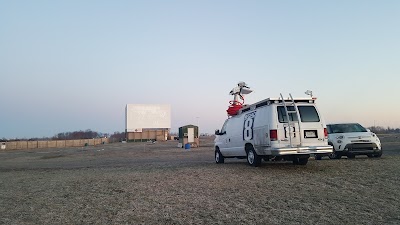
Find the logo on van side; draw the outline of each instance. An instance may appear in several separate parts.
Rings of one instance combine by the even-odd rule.
[[[252,140],[253,138],[253,129],[254,121],[256,113],[257,112],[253,112],[246,114],[244,117],[243,134],[243,140],[248,141]]]

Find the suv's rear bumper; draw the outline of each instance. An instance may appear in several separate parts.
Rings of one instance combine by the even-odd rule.
[[[280,148],[266,149],[259,155],[269,155],[276,156],[291,155],[295,155],[314,154],[327,154],[332,153],[334,147],[330,146],[309,146],[307,147],[285,148]]]

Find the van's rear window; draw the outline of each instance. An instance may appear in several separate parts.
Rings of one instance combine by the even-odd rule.
[[[314,106],[297,106],[301,119],[302,122],[319,122],[320,120],[319,116]],[[283,123],[287,123],[288,122],[286,114],[285,109],[282,105],[277,107],[278,114],[278,118],[279,122]],[[289,113],[289,117],[290,121],[298,121],[297,115],[294,113]],[[287,107],[288,111],[293,111],[295,110],[293,106],[289,106]]]
[[[278,106],[277,109],[278,114],[278,118],[279,122],[283,123],[287,123],[288,121],[284,106]],[[289,115],[290,121],[298,121],[297,115],[298,114],[292,113],[287,114]],[[293,111],[295,110],[293,106],[287,106],[288,111]]]
[[[298,106],[298,109],[301,117],[301,121],[304,122],[319,122],[320,120],[319,116],[314,106]]]

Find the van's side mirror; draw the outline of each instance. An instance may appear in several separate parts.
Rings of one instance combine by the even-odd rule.
[[[220,135],[220,132],[218,128],[216,131],[215,129],[215,135]]]

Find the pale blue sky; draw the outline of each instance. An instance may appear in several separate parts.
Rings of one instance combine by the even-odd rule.
[[[245,81],[255,91],[245,99],[250,103],[269,97],[277,97],[282,93],[305,98],[304,90],[311,89],[318,98],[317,103],[327,122],[340,122],[355,121],[367,126],[375,125],[400,127],[400,109],[398,89],[400,81],[400,1],[348,1],[231,1],[73,1],[12,1],[0,0],[0,137],[14,138],[51,136],[59,132],[90,129],[101,132],[124,131],[124,110],[126,104],[172,104],[172,132],[176,132],[179,126],[199,123],[201,132],[211,133],[222,125],[231,96],[227,93],[240,81]]]

